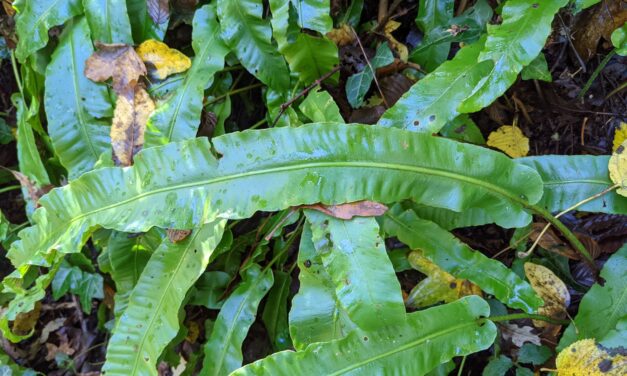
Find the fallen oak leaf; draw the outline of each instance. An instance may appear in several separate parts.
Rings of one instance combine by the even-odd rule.
[[[491,132],[489,136],[486,144],[504,152],[512,158],[523,157],[527,155],[529,151],[529,140],[517,126],[513,125],[503,125],[495,131]]]
[[[379,216],[384,214],[388,209],[388,207],[382,204],[371,201],[366,200],[349,203],[336,205],[325,205],[321,204],[303,205],[297,207],[303,209],[310,209],[319,211],[335,218],[349,220],[356,216],[362,217]]]
[[[123,95],[130,99],[134,94],[135,88],[139,82],[140,77],[147,74],[146,67],[144,63],[132,46],[125,44],[107,44],[96,42],[97,51],[95,52],[87,59],[84,72],[85,76],[95,82],[104,82],[111,78],[114,90],[118,96]]]
[[[173,74],[183,72],[191,67],[191,59],[179,51],[171,48],[162,42],[151,39],[145,41],[137,47],[136,51],[139,56],[144,62],[149,71],[151,77],[162,80]]]
[[[130,97],[123,95],[118,95],[114,112],[114,116],[110,132],[112,149],[112,157],[116,166],[128,166],[132,165],[134,155],[142,149],[144,142],[144,135],[147,122],[150,116],[155,109],[155,104],[147,92],[142,85],[137,85],[134,90],[134,94]]]
[[[622,347],[614,349],[609,349],[599,344],[596,344],[594,339],[586,339],[575,342],[561,351],[556,358],[557,376],[622,376],[627,374],[627,350]]]
[[[544,301],[544,305],[537,310],[539,314],[558,319],[562,319],[566,313],[566,309],[570,303],[570,295],[566,286],[551,270],[542,265],[526,262],[524,266],[525,273],[532,287],[536,292]],[[539,320],[533,320],[534,326],[541,328],[551,327],[555,325]]]
[[[516,324],[510,323],[499,323],[504,340],[510,340],[516,346],[520,348],[526,343],[531,343],[540,346],[541,342],[539,335],[533,333],[533,328],[529,326],[520,326]]]

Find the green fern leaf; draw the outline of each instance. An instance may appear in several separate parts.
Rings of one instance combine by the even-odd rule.
[[[126,4],[126,0],[82,0],[86,15],[90,28],[93,40],[105,43],[118,43],[133,44],[133,40],[131,32],[131,27]]]

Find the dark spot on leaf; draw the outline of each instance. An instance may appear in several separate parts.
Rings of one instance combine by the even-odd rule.
[[[451,289],[455,289],[457,286],[456,282],[451,282],[449,286]]]
[[[370,339],[366,336],[364,336],[363,339],[364,341],[368,341]]]
[[[537,9],[539,6],[539,4],[537,3],[535,3],[531,6],[535,9]]]
[[[622,154],[622,153],[624,150],[624,146],[622,145],[618,147],[616,151],[616,154]]]
[[[304,266],[307,268],[311,267],[312,264],[310,260],[306,260],[304,263]]]
[[[429,115],[429,122],[431,122],[435,121],[436,117],[435,115],[431,115],[430,117]]]
[[[466,129],[466,125],[463,125],[453,131],[458,134],[459,134],[463,133]]]
[[[598,365],[599,370],[602,372],[607,372],[611,370],[612,368],[612,360],[610,359],[603,359]]]
[[[413,123],[414,126],[418,126],[419,125],[419,121],[417,120],[416,119]]]

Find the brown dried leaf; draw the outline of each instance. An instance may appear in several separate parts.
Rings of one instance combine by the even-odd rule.
[[[176,243],[181,241],[188,237],[191,233],[193,231],[189,230],[185,230],[167,229],[166,233],[167,233],[168,238],[172,243]]]
[[[341,47],[351,44],[355,41],[355,36],[351,28],[348,24],[343,24],[338,28],[333,29],[326,34],[327,37],[337,45]]]
[[[600,39],[603,38],[609,41],[612,32],[617,28],[623,25],[627,20],[627,9],[624,5],[624,1],[620,0],[607,0],[595,6],[581,12],[579,17],[573,29],[572,40],[575,48],[582,59],[587,62],[591,57],[595,55]]]
[[[162,80],[173,74],[183,72],[191,67],[191,59],[179,51],[168,47],[165,43],[151,39],[145,41],[137,47],[136,52],[145,63],[151,76],[158,80]]]
[[[12,330],[15,334],[20,335],[26,335],[30,333],[34,328],[40,316],[41,310],[41,302],[37,302],[34,307],[33,311],[19,313],[13,322],[12,326]]]
[[[113,156],[113,160],[116,166],[128,166],[132,165],[134,155],[142,149],[144,142],[144,134],[147,121],[155,107],[154,103],[147,92],[141,84],[135,87],[133,96],[129,98],[123,95],[119,95],[117,99],[112,126],[110,131]]]
[[[50,321],[46,324],[42,330],[42,333],[39,339],[40,344],[41,343],[46,343],[49,337],[50,333],[54,332],[61,328],[64,324],[67,318],[65,317],[61,317]]]
[[[336,205],[325,205],[321,204],[307,205],[302,205],[300,208],[316,210],[336,218],[348,220],[356,216],[365,217],[382,215],[388,210],[387,206],[376,202],[364,200],[351,203]]]
[[[15,14],[16,13],[14,8],[12,6],[13,0],[2,0],[2,5],[6,14],[11,17],[13,17]]]
[[[54,360],[57,354],[62,353],[70,356],[74,354],[76,350],[70,347],[69,342],[65,341],[58,346],[54,344],[50,343],[46,343],[46,347],[48,353],[45,358],[48,362]]]
[[[580,259],[579,254],[570,247],[569,243],[562,240],[555,232],[552,228],[549,228],[539,240],[538,245],[544,249],[558,254],[574,260]],[[543,223],[533,223],[532,230],[529,238],[535,242],[539,235],[546,225]]]
[[[0,167],[10,172],[20,184],[20,185],[26,189],[31,200],[39,207],[38,202],[40,198],[55,187],[52,185],[46,185],[42,187],[38,187],[35,182],[31,181],[26,175],[18,171],[11,170],[4,167]]]
[[[548,316],[553,318],[560,319],[565,316],[566,310],[570,303],[570,295],[566,286],[551,270],[541,265],[528,262],[524,264],[525,273],[532,287],[536,292],[544,301],[544,305],[537,310],[539,314]],[[535,326],[541,328],[545,328],[553,325],[544,321],[532,320]]]
[[[170,16],[169,4],[169,0],[147,0],[147,6],[148,12],[153,21],[157,24],[162,24],[168,21]]]
[[[99,49],[87,59],[84,73],[86,77],[96,82],[103,82],[111,78],[113,83],[113,88],[118,96],[124,95],[130,100],[134,95],[135,89],[141,76],[145,76],[147,73],[145,65],[132,46],[124,44],[105,44],[96,42],[96,47]]]
[[[501,325],[500,324],[502,335],[505,340],[510,340],[516,347],[521,347],[527,342],[537,345],[541,345],[541,341],[539,336],[533,332],[533,328],[529,326],[520,326],[516,324],[506,323]]]

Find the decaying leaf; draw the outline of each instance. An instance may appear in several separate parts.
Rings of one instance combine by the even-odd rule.
[[[134,96],[135,88],[139,82],[140,77],[146,75],[146,68],[144,63],[139,56],[131,46],[124,44],[111,44],[95,43],[98,50],[87,59],[84,75],[95,82],[103,82],[111,78],[114,91],[119,95],[124,95],[130,98]]]
[[[622,0],[605,0],[603,3],[583,11],[573,28],[572,38],[573,44],[579,55],[584,61],[588,61],[596,53],[601,37],[609,41],[611,36],[612,31],[621,26],[627,19],[627,9]]]
[[[13,0],[2,0],[2,5],[4,10],[7,15],[11,17],[15,15],[15,10],[12,5]]]
[[[20,335],[26,335],[31,332],[34,328],[40,316],[41,310],[41,302],[37,302],[34,307],[33,311],[18,314],[15,320],[13,321],[12,330],[15,334]]]
[[[56,356],[60,353],[69,356],[73,355],[77,351],[71,347],[69,341],[65,340],[58,346],[54,344],[50,343],[46,343],[46,347],[48,353],[45,358],[48,362],[54,360]]]
[[[147,0],[147,6],[148,12],[153,21],[158,25],[162,24],[168,21],[170,16],[169,4],[169,0]]]
[[[410,307],[417,308],[427,307],[441,302],[448,303],[455,301],[464,296],[471,295],[482,295],[481,289],[477,286],[467,280],[462,279],[458,279],[441,269],[435,263],[424,257],[421,250],[415,250],[410,253],[408,257],[408,261],[413,268],[428,276],[418,283],[412,290],[406,300],[406,305]]]
[[[169,48],[165,43],[151,39],[144,42],[136,48],[136,52],[146,65],[151,76],[157,79],[162,80],[170,75],[183,72],[191,67],[191,59],[176,49]]]
[[[570,303],[570,295],[566,286],[551,270],[541,265],[528,262],[524,264],[525,274],[536,293],[543,299],[545,304],[537,310],[539,314],[559,319],[565,316],[566,309]],[[534,325],[539,328],[543,328],[553,325],[544,321],[534,320]]]
[[[155,107],[154,103],[147,92],[142,85],[136,85],[134,95],[130,98],[124,95],[119,95],[117,99],[111,131],[111,140],[114,163],[118,166],[128,166],[132,165],[134,155],[142,149],[144,142],[144,134],[147,121]]]
[[[350,26],[344,23],[338,28],[334,28],[325,35],[338,46],[340,47],[348,45],[353,43],[355,39],[355,36]]]
[[[529,140],[516,125],[504,125],[499,128],[490,134],[487,141],[487,145],[498,149],[504,152],[512,158],[525,157],[529,151]]]
[[[52,185],[47,185],[40,187],[27,176],[21,172],[12,170],[3,167],[1,168],[5,170],[10,172],[20,184],[24,188],[26,189],[31,200],[39,207],[38,202],[40,198],[55,187]]]
[[[42,330],[41,337],[40,335],[39,342],[42,343],[46,343],[49,337],[50,333],[52,333],[56,331],[62,327],[67,319],[66,317],[62,317],[55,319],[47,323]]]
[[[538,242],[538,245],[544,249],[558,254],[574,260],[580,259],[580,255],[570,247],[569,243],[562,240],[556,233],[553,228],[549,228],[543,235]],[[532,241],[536,241],[539,235],[543,230],[546,225],[545,223],[533,223],[532,227],[532,231],[529,236]]]
[[[619,185],[619,187],[616,192],[621,195],[627,197],[627,141],[624,141],[614,152],[610,158],[608,166],[609,171],[612,182]]]
[[[191,233],[191,230],[185,230],[167,229],[166,233],[167,233],[168,238],[172,243],[176,243],[181,241],[188,237]]]
[[[322,205],[324,204],[303,205],[299,208],[316,210],[336,218],[347,220],[351,219],[356,216],[365,217],[383,215],[388,209],[388,207],[382,204],[376,202],[364,200],[355,202],[337,205]]]
[[[616,151],[621,144],[627,140],[627,123],[623,122],[622,121],[618,127],[616,127],[614,136],[613,141],[613,152],[617,152]]]
[[[558,376],[622,376],[627,374],[627,352],[624,348],[608,349],[597,343],[592,339],[586,339],[575,342],[561,351],[557,357],[556,361]]]
[[[392,49],[396,51],[399,57],[403,62],[407,62],[409,53],[407,46],[395,39],[395,38],[392,34],[392,32],[399,28],[402,24],[400,22],[393,20],[389,20],[386,24],[384,30],[385,37],[386,37],[392,46]]]
[[[533,328],[529,326],[520,326],[516,324],[510,323],[507,323],[500,325],[502,334],[505,340],[510,340],[514,345],[518,347],[522,347],[526,343],[531,343],[537,345],[541,345],[541,341],[539,335],[533,333]]]

